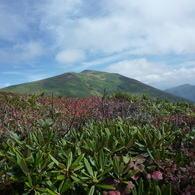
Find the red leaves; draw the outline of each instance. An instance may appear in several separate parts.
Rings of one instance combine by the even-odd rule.
[[[146,179],[161,180],[163,179],[162,173],[159,171],[155,171],[151,174],[147,174],[146,177]]]

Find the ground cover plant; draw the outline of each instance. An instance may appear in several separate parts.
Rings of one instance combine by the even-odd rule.
[[[117,194],[126,195],[131,194],[135,195],[148,194],[165,195],[178,194],[189,195],[195,193],[195,106],[184,102],[173,102],[157,100],[150,100],[145,94],[141,98],[134,95],[120,92],[111,96],[83,98],[49,97],[42,95],[23,95],[1,92],[0,98],[0,194],[49,194],[53,195],[68,194],[90,194],[107,194],[112,195]]]

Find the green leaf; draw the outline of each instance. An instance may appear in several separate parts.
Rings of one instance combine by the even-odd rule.
[[[66,176],[64,175],[58,175],[57,178],[57,180],[65,180]]]
[[[15,133],[12,131],[7,131],[7,134],[8,132],[15,141],[19,141],[19,143],[21,143],[20,140],[19,136]]]
[[[49,155],[53,162],[57,165],[59,164],[59,160],[58,162],[50,153]]]
[[[140,178],[138,188],[138,194],[143,194],[144,192],[143,180],[144,179]]]
[[[81,182],[81,180],[76,177],[72,176],[69,176],[76,182]]]
[[[116,155],[115,155],[113,159],[113,165],[115,174],[118,176],[119,172],[119,163],[117,158]]]
[[[80,155],[79,156],[73,163],[70,168],[73,166],[78,165],[82,160],[85,154],[84,153]]]
[[[71,151],[68,155],[67,169],[67,171],[70,167],[72,162],[72,153]]]
[[[31,187],[33,186],[32,182],[32,178],[31,178],[30,174],[27,174],[28,183],[32,186]]]
[[[29,186],[27,187],[32,188],[31,184],[29,182],[25,182],[26,186]]]
[[[46,187],[47,192],[51,195],[58,195],[58,194],[54,192],[47,188]]]
[[[114,151],[117,152],[125,148],[125,146],[123,146],[119,148]]]
[[[95,186],[91,186],[91,187],[87,195],[93,195],[95,191]]]
[[[28,174],[29,172],[29,170],[24,159],[22,158],[20,161],[20,166],[22,170],[25,174]]]
[[[35,190],[35,195],[41,195],[40,192],[36,191]],[[42,195],[43,195],[43,194],[42,193]]]
[[[25,158],[25,161],[30,164],[34,163],[34,158],[32,154],[29,154],[31,155],[27,158]]]
[[[155,161],[155,159],[148,148],[147,147],[147,151],[150,157]]]
[[[141,195],[143,194],[138,194],[135,186],[131,189],[131,191],[132,195]]]
[[[50,188],[51,189],[54,191],[58,191],[57,190],[53,184],[50,180],[45,181],[46,183]]]
[[[162,194],[171,195],[172,195],[172,187],[170,183],[166,185],[164,183],[161,188]]]
[[[102,173],[97,176],[97,178],[99,178],[105,175],[113,169],[113,167],[110,167],[108,168],[102,172]]]
[[[75,169],[74,167],[74,171],[76,171],[81,169],[85,166],[82,165],[77,166]]]
[[[62,163],[58,163],[57,166],[62,169],[67,169],[66,165],[65,165]]]
[[[99,165],[101,168],[102,169],[104,165],[104,154],[105,154],[102,149],[99,153],[98,158]]]
[[[85,158],[84,159],[84,163],[85,167],[90,175],[93,176],[93,171],[91,165],[90,165],[88,160]]]
[[[60,192],[63,193],[67,191],[74,186],[74,182],[71,182],[70,180],[66,180],[68,181],[65,181],[61,187]]]
[[[131,138],[129,142],[127,143],[126,147],[127,149],[131,147],[134,143],[136,134],[134,134]]]
[[[46,192],[48,191],[44,188],[38,187],[40,188],[35,188],[39,191],[42,192]]]
[[[34,148],[31,146],[27,144],[26,143],[26,147],[30,149],[31,150],[36,150],[36,148]]]
[[[127,179],[133,176],[134,175],[135,175],[140,171],[137,169],[135,170],[134,170],[130,172],[126,175],[125,176],[126,180]]]
[[[103,189],[108,190],[115,190],[116,188],[112,186],[108,185],[104,185],[98,184],[97,186]]]
[[[50,169],[53,168],[53,167],[55,163],[53,162],[52,162],[48,164],[48,168]]]
[[[155,187],[155,195],[162,195],[160,188],[157,184]]]

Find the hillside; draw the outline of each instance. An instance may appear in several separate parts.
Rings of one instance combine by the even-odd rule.
[[[103,95],[105,88],[109,96],[110,95],[117,92],[121,90],[122,91],[138,95],[147,94],[149,98],[156,99],[154,98],[164,99],[168,99],[171,101],[186,101],[186,99],[181,98],[163,91],[157,89],[152,87],[133,79],[123,76],[119,74],[111,73],[97,71],[87,70],[84,71],[80,73],[69,72],[49,78],[38,81],[16,85],[0,89],[0,91],[17,93],[26,94],[39,94],[43,92],[47,95],[51,95],[52,93],[56,96],[77,97],[82,97],[99,96]]]
[[[181,85],[173,88],[167,89],[165,91],[172,94],[188,99],[194,102],[195,102],[195,85],[185,84],[183,85]]]

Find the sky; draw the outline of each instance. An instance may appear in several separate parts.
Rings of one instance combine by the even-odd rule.
[[[195,85],[195,0],[82,0],[0,0],[0,88],[18,84],[40,80],[62,74],[66,72],[80,72],[84,70],[96,70],[120,74],[140,81],[154,87],[162,90],[188,83]]]

